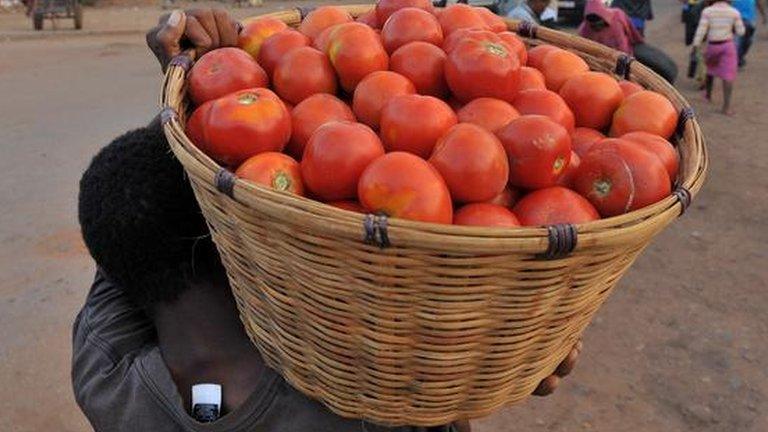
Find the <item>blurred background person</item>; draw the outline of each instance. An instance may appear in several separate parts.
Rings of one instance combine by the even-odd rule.
[[[607,6],[600,0],[587,0],[584,19],[578,30],[579,35],[635,57],[640,62],[653,70],[669,82],[673,84],[677,76],[677,66],[673,60],[661,50],[646,43],[643,36],[632,23],[626,13],[621,9]]]
[[[756,26],[756,13],[758,10],[761,16],[763,25],[767,22],[766,12],[763,4],[763,0],[733,0],[732,6],[739,11],[743,23],[745,28],[745,32],[743,36],[738,37],[737,42],[738,64],[739,68],[744,67],[746,63],[745,57],[752,44]]]
[[[708,101],[712,101],[712,93],[715,76],[723,81],[724,100],[721,113],[728,115],[733,114],[730,107],[734,82],[737,76],[738,62],[738,56],[734,36],[741,36],[745,34],[745,28],[738,10],[731,6],[729,1],[723,0],[718,0],[703,10],[694,39],[693,44],[698,49],[706,38],[707,44],[704,54],[707,71],[705,86],[705,96]]]
[[[506,14],[510,18],[530,22],[552,28],[557,26],[557,18],[556,11],[550,7],[550,0],[524,0]]]

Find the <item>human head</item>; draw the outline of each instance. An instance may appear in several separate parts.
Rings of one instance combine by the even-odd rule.
[[[549,5],[549,0],[527,0],[527,3],[531,10],[539,17]]]
[[[202,214],[180,164],[171,153],[166,140],[159,128],[149,128],[125,134],[106,146],[94,157],[80,182],[79,206],[79,219],[85,243],[97,264],[106,273],[107,277],[121,287],[136,304],[149,310],[156,304],[174,301],[189,285],[190,279],[221,271],[220,263]]]

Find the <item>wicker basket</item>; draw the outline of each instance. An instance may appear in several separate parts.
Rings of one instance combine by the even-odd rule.
[[[540,228],[492,229],[430,224],[365,216],[240,181],[197,149],[184,134],[186,63],[177,58],[167,72],[162,95],[164,128],[172,149],[185,168],[224,262],[245,328],[267,362],[300,391],[321,401],[340,415],[391,425],[434,425],[486,415],[498,407],[525,399],[565,356],[622,275],[652,238],[683,212],[703,182],[708,160],[702,134],[689,106],[677,91],[649,69],[610,49],[574,36],[509,20],[509,26],[531,44],[547,42],[580,54],[593,69],[621,75],[667,96],[682,114],[677,144],[681,157],[681,169],[674,194],[658,203],[628,214],[581,225]],[[293,26],[299,23],[306,9],[269,14]],[[346,7],[354,16],[369,10],[372,5]]]

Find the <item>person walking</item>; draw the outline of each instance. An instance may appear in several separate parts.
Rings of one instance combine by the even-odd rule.
[[[739,11],[745,28],[745,34],[737,39],[738,60],[738,67],[740,68],[746,65],[745,57],[752,44],[756,26],[756,13],[758,10],[761,16],[763,25],[766,25],[768,18],[763,4],[763,0],[733,0],[733,7]]]
[[[707,74],[705,82],[705,96],[708,101],[712,101],[712,93],[715,76],[723,80],[723,89],[724,97],[722,109],[722,114],[732,115],[731,102],[734,83],[737,75],[738,63],[737,49],[734,40],[734,35],[742,37],[745,33],[745,28],[739,11],[732,7],[729,0],[717,0],[711,5],[704,9],[692,44],[699,50],[706,36],[707,46],[703,56],[707,67]]]

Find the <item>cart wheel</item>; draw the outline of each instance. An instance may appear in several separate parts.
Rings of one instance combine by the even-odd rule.
[[[39,31],[43,29],[44,14],[41,12],[34,12],[33,17],[33,25],[34,29]]]
[[[83,10],[81,4],[78,2],[75,3],[74,12],[74,21],[75,29],[79,30],[82,29],[83,25]]]

